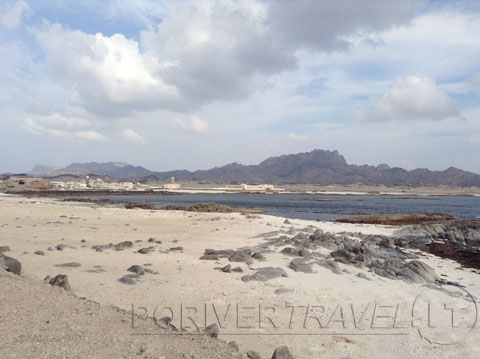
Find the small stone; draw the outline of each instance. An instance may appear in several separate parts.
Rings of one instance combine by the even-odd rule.
[[[239,350],[238,344],[234,341],[232,341],[228,343],[228,345],[232,350],[233,351],[238,352]]]
[[[134,273],[138,275],[145,275],[145,271],[141,266],[137,265],[133,265],[126,270],[129,272],[130,272]]]
[[[0,246],[0,253],[7,252],[11,251],[10,250],[10,247],[8,246]]]
[[[240,267],[236,267],[230,270],[233,272],[238,272],[242,273],[243,271],[244,270]]]
[[[231,266],[232,265],[228,264],[227,265],[221,268],[221,271],[226,273],[230,273],[231,271]]]
[[[273,354],[271,359],[293,359],[293,357],[290,352],[287,346],[284,346],[276,348]]]
[[[66,290],[70,290],[70,286],[69,284],[67,275],[64,275],[60,274],[50,279],[49,284],[53,286],[57,286],[65,289]]]
[[[61,244],[58,245],[54,248],[57,249],[59,251],[63,251],[63,250],[65,247],[65,245]]]
[[[217,324],[215,323],[213,323],[205,328],[205,333],[209,335],[209,336],[213,338],[217,338],[219,333],[219,328]]]
[[[45,254],[42,250],[38,250],[34,252],[34,254],[42,256],[46,255]]]
[[[80,263],[76,262],[70,262],[66,263],[53,265],[56,267],[69,267],[71,268],[76,267],[80,267],[81,265]]]
[[[259,353],[254,351],[248,351],[247,353],[247,357],[251,359],[260,359],[261,357]]]
[[[136,283],[136,281],[130,277],[126,275],[118,279],[119,282],[124,284],[131,285],[135,285]]]

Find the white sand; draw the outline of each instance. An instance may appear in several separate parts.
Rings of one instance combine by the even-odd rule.
[[[202,311],[207,304],[207,325],[215,321],[212,304],[216,306],[220,318],[230,306],[221,334],[222,340],[239,342],[241,352],[254,349],[267,359],[278,345],[288,345],[296,358],[384,358],[387,354],[391,358],[449,358],[453,357],[478,358],[480,351],[480,335],[477,328],[457,345],[437,345],[420,338],[418,328],[411,328],[411,305],[420,292],[439,306],[445,298],[442,292],[426,289],[420,285],[382,278],[352,266],[339,265],[351,273],[339,275],[319,266],[314,266],[315,274],[296,272],[286,267],[292,258],[276,252],[266,254],[267,262],[255,262],[250,268],[271,266],[283,268],[289,276],[265,282],[241,282],[242,275],[255,273],[244,263],[238,263],[246,273],[223,273],[213,268],[228,264],[226,257],[214,262],[198,260],[206,248],[221,249],[233,249],[261,244],[265,239],[256,236],[264,232],[287,230],[292,226],[299,229],[311,226],[335,233],[344,231],[391,235],[396,227],[290,220],[291,225],[284,225],[284,218],[263,215],[249,218],[239,214],[213,214],[172,211],[129,210],[114,208],[98,208],[88,204],[65,203],[47,199],[29,199],[12,196],[0,196],[0,245],[8,245],[12,250],[7,254],[23,262],[23,276],[41,281],[46,275],[67,274],[74,294],[105,304],[112,304],[126,309],[146,307],[150,316],[156,307],[168,306],[174,308],[174,324],[179,326],[178,314],[182,303],[184,318],[191,315],[199,325],[204,321]],[[458,264],[428,255],[423,258],[443,278],[461,283],[474,297],[480,298],[480,275],[469,270],[458,269]],[[132,264],[143,265],[151,262],[150,270],[158,271],[158,275],[146,274],[136,285],[130,286],[117,281]],[[319,315],[323,305],[326,313],[322,317],[322,325],[326,323],[338,304],[343,309],[345,328],[339,321],[340,309],[333,315],[328,328],[319,328],[315,319],[310,318],[303,329],[305,307],[307,305]],[[389,328],[378,329],[364,326],[360,329],[353,327],[352,305],[358,319],[366,307],[365,323],[372,319],[374,302],[378,303],[377,322]],[[423,330],[423,335],[430,339],[452,341],[463,336],[460,329],[451,330],[442,326],[435,335]],[[94,245],[116,243],[127,240],[136,242],[133,248],[122,251],[109,249],[99,253],[90,248]],[[238,329],[235,312],[238,303],[240,316],[257,316],[260,308],[264,319],[262,328],[258,328],[258,320],[240,320],[240,324],[255,324],[255,328]],[[397,313],[398,325],[410,324],[408,328],[391,328],[391,318],[379,318],[390,315],[398,303],[400,308]],[[80,262],[80,268],[58,268],[53,265],[68,262]],[[143,255],[134,251],[155,244],[155,252]],[[59,244],[74,246],[60,251],[47,251],[48,246],[53,248]],[[85,272],[98,264],[106,271],[98,273]],[[182,245],[183,252],[160,252]],[[275,330],[265,316],[273,316],[272,321],[280,327]],[[277,295],[273,293],[280,288],[294,290]],[[149,237],[161,240],[162,244],[147,243]],[[372,281],[356,277],[359,272],[365,273]],[[37,250],[44,250],[45,256],[32,254]],[[470,313],[465,312],[465,324],[471,317]],[[194,315],[189,306],[198,308]],[[276,307],[275,315],[268,307]],[[291,308],[293,304],[294,312],[291,322]],[[87,240],[82,248],[81,239]]]

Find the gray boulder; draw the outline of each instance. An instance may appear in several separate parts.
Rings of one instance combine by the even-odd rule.
[[[288,347],[287,346],[284,346],[276,348],[273,354],[271,359],[293,359],[293,357],[290,352]]]
[[[6,270],[7,271],[17,275],[20,275],[22,266],[20,262],[17,260],[13,258],[6,256],[1,255],[3,256],[0,256],[0,267]]]
[[[277,278],[280,277],[286,277],[288,276],[286,272],[281,268],[277,267],[265,267],[257,270],[257,272],[252,275],[247,275],[242,277],[241,280],[245,282],[252,281],[258,281],[265,282],[271,279]]]

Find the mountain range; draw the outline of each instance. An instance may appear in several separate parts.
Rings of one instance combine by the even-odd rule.
[[[418,186],[423,185],[472,186],[480,186],[480,175],[470,172],[451,167],[443,171],[432,171],[424,168],[411,170],[407,170],[382,164],[378,166],[348,164],[343,156],[336,151],[317,150],[309,152],[271,157],[256,165],[244,165],[237,163],[233,163],[207,170],[200,170],[192,172],[187,170],[180,170],[165,172],[155,172],[142,167],[120,162],[96,163],[73,163],[64,168],[54,169],[47,166],[36,166],[29,174],[42,175],[48,177],[55,177],[68,175],[75,176],[93,175],[110,177],[123,180],[150,181],[163,181],[173,177],[180,181],[197,181],[217,183],[269,183],[276,184],[299,183],[307,183],[324,185],[333,184],[373,184]]]

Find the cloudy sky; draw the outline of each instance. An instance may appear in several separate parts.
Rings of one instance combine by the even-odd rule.
[[[36,164],[63,166],[73,162],[124,161],[154,170],[204,169],[232,162],[254,164],[270,156],[321,149],[338,150],[350,163],[375,165],[385,163],[410,169],[421,167],[444,169],[453,166],[480,173],[480,1],[317,0],[165,1],[155,0],[62,0],[0,0],[0,172],[26,171]]]

